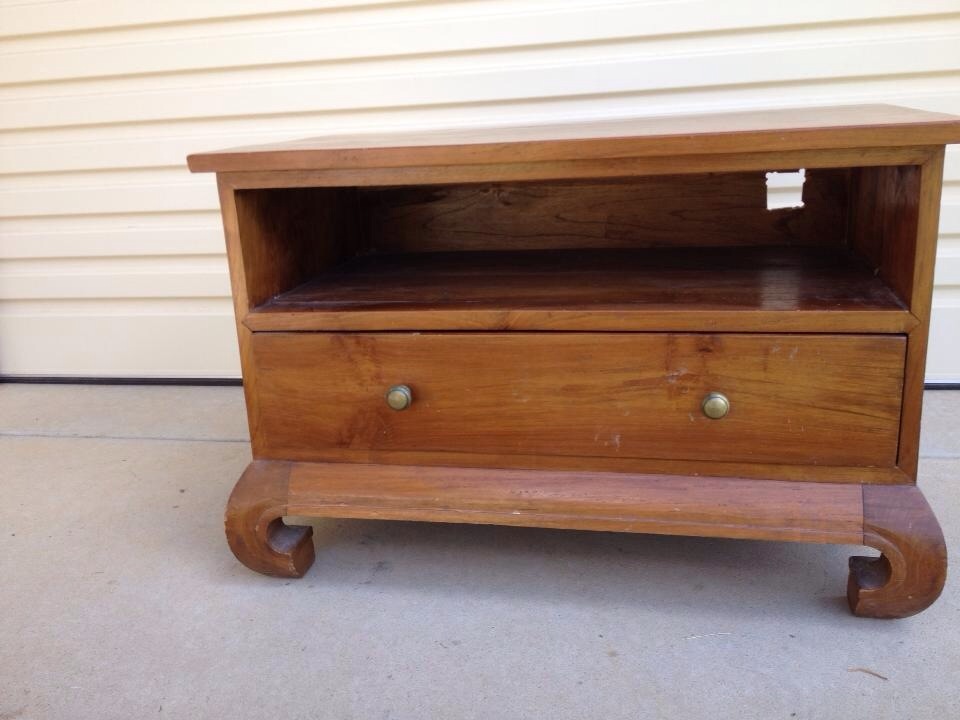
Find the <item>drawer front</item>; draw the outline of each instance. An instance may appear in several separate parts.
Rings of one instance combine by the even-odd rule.
[[[255,333],[252,338],[254,446],[257,456],[304,460],[345,457],[362,461],[375,451],[380,462],[389,462],[391,452],[471,453],[495,456],[532,455],[887,467],[895,465],[906,345],[903,336],[714,334],[474,333]],[[729,402],[729,411],[720,419],[707,418],[702,402],[711,391],[723,394]],[[413,400],[405,410],[390,409],[384,395],[397,384],[408,386]],[[724,410],[720,400],[712,409]]]

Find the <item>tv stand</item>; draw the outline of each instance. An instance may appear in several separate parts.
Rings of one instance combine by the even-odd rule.
[[[944,146],[960,139],[960,118],[886,106],[855,106],[384,137],[327,138],[190,156],[190,169],[218,174],[254,459],[235,487],[225,512],[228,543],[240,561],[260,573],[299,578],[315,559],[311,528],[284,524],[284,516],[419,520],[867,545],[880,551],[880,558],[851,558],[848,600],[855,615],[898,618],[922,611],[943,588],[947,553],[937,520],[916,484],[920,419]],[[768,210],[767,173],[805,169],[799,202]]]

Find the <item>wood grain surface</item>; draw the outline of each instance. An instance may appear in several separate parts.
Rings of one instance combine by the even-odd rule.
[[[902,251],[897,253],[904,263],[908,263],[910,276],[904,283],[909,283],[910,290],[909,305],[912,313],[920,322],[909,332],[904,385],[904,406],[901,425],[901,438],[898,465],[909,476],[916,480],[919,460],[920,432],[925,372],[933,289],[944,160],[944,149],[940,148],[935,155],[921,166],[916,203],[917,222],[914,232],[905,239],[912,251],[912,256],[906,256]],[[913,213],[912,205],[908,205],[906,211]]]
[[[847,169],[857,167],[922,164],[931,158],[941,146],[930,145],[887,147],[861,147],[666,156],[651,156],[535,162],[509,162],[469,165],[435,165],[387,167],[218,172],[217,179],[236,190],[311,187],[373,187],[528,181],[562,181],[576,179],[620,178],[690,174],[809,169]]]
[[[861,148],[912,145],[935,145],[960,141],[960,120],[953,116],[885,105],[840,106],[659,117],[561,125],[326,137],[191,155],[187,160],[191,171],[231,171],[337,169],[538,162],[642,156],[676,156],[696,154],[729,154],[768,151],[783,152],[813,148]]]
[[[372,248],[382,252],[419,252],[465,250],[508,250],[578,248],[704,247],[785,244],[839,245],[843,240],[849,170],[845,169],[810,169],[803,184],[803,207],[767,209],[767,174],[759,171],[556,181],[505,182],[360,189],[358,199]]]
[[[921,491],[914,486],[863,486],[864,543],[881,551],[880,558],[851,557],[848,587],[848,600],[852,611],[857,615],[882,618],[898,618],[910,616],[927,608],[938,598],[945,584],[947,565],[947,550],[940,526]]]
[[[364,250],[363,236],[359,229],[359,218],[355,209],[355,190],[339,188],[295,189],[282,190],[238,191],[234,201],[238,227],[238,239],[246,283],[247,307],[260,304],[279,293],[299,285],[336,262]]]
[[[574,473],[381,465],[349,465],[293,462],[290,469],[288,511],[292,515],[468,522],[547,527],[820,542],[860,543],[862,539],[861,493],[857,486],[611,473]]]
[[[364,256],[315,275],[311,280],[255,308],[244,320],[252,330],[686,330],[763,331],[904,332],[917,324],[902,302],[865,264],[840,249],[805,247],[745,247],[741,248],[668,248],[637,250],[562,250],[546,251],[414,253]]]
[[[942,592],[946,574],[946,548],[940,528],[922,493],[914,486],[815,485],[781,481],[589,472],[547,472],[522,470],[327,463],[302,463],[256,460],[247,468],[233,492],[226,513],[226,533],[231,548],[239,560],[258,573],[301,578],[315,560],[311,526],[284,525],[282,515],[295,516],[466,523],[805,542],[868,545],[882,551],[880,557],[851,557],[847,593],[851,611],[863,617],[898,618],[914,615],[931,605]]]
[[[377,451],[389,462],[389,450],[488,453],[501,459],[509,454],[641,458],[847,466],[893,467],[896,455],[905,342],[900,336],[504,333],[386,333],[382,334],[254,333],[252,353],[257,383],[258,437],[254,438],[255,457],[314,461],[324,449]],[[715,421],[704,416],[699,405],[710,390],[727,394],[733,407],[727,417]],[[408,410],[397,412],[386,406],[383,394],[396,383],[410,386],[415,400]]]
[[[217,170],[254,456],[230,498],[225,521],[231,550],[249,567],[268,574],[300,577],[314,560],[309,528],[283,524],[284,515],[468,522],[871,545],[881,558],[852,558],[847,598],[856,615],[899,618],[927,608],[943,587],[947,560],[942,534],[915,481],[944,143],[960,141],[960,118],[885,106],[853,106],[666,118],[580,125],[330,138],[191,156],[192,171]],[[767,211],[764,172],[807,168],[802,207]],[[710,391],[725,393],[732,409],[719,421],[704,417],[700,401]],[[400,412],[387,408],[383,394],[397,383],[412,388],[413,404]]]
[[[246,470],[233,489],[225,511],[225,530],[229,546],[236,557],[251,569],[264,574],[288,577],[301,577],[314,562],[315,551],[312,539],[313,527],[286,525],[281,518],[288,513],[290,468],[288,463],[253,462]]]
[[[896,467],[812,465],[773,463],[688,460],[655,458],[651,459],[616,456],[584,456],[502,453],[498,454],[474,452],[444,452],[425,450],[393,450],[312,447],[309,454],[313,462],[416,465],[479,468],[502,468],[550,471],[618,472],[633,474],[666,474],[696,477],[731,477],[780,481],[892,485],[912,483],[912,479]]]

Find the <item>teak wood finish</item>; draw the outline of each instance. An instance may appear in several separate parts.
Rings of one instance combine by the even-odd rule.
[[[905,340],[895,335],[788,335],[619,333],[609,336],[593,333],[255,333],[253,340],[253,369],[258,378],[259,433],[253,444],[256,457],[295,460],[329,460],[328,450],[348,451],[356,461],[402,462],[404,451],[436,452],[441,465],[445,453],[469,452],[495,456],[494,466],[510,467],[509,455],[668,459],[699,461],[698,472],[709,476],[714,462],[750,462],[812,465],[895,467]],[[700,406],[706,394],[722,388],[732,406],[722,422],[705,417]],[[406,412],[391,411],[382,398],[389,387],[403,383],[411,388],[414,402]],[[322,376],[317,374],[318,358],[322,358]]]
[[[944,145],[960,140],[960,119],[889,106],[854,106],[467,132],[323,139],[190,156],[192,171],[217,171],[254,456],[227,503],[226,524],[229,547],[250,568],[272,575],[300,577],[315,559],[310,527],[283,524],[284,515],[461,522],[867,545],[880,551],[880,558],[852,558],[847,596],[854,614],[903,618],[933,603],[945,582],[946,554],[940,527],[916,483],[919,428]],[[767,211],[764,172],[806,168],[802,207]],[[706,418],[699,405],[710,391],[726,395],[730,411],[721,419]],[[401,412],[386,407],[384,393],[399,384],[409,389],[413,403]]]
[[[895,294],[865,263],[831,249],[804,247],[740,247],[732,248],[656,248],[639,251],[624,249],[442,252],[363,255],[254,307],[244,322],[252,330],[374,331],[379,330],[597,330],[610,331],[839,332],[874,333],[907,332],[919,323]]]

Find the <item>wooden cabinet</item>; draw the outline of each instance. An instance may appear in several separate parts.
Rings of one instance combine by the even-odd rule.
[[[939,526],[915,483],[923,376],[944,144],[960,139],[960,121],[953,117],[885,106],[861,106],[428,135],[334,138],[190,156],[191,169],[218,173],[254,455],[227,505],[227,537],[238,559],[260,572],[299,577],[314,560],[310,528],[283,524],[283,515],[391,518],[858,544],[878,548],[881,558],[852,560],[848,599],[857,614],[893,618],[918,612],[935,600],[943,584],[947,559]],[[768,209],[768,173],[799,171],[802,192],[792,206]]]

